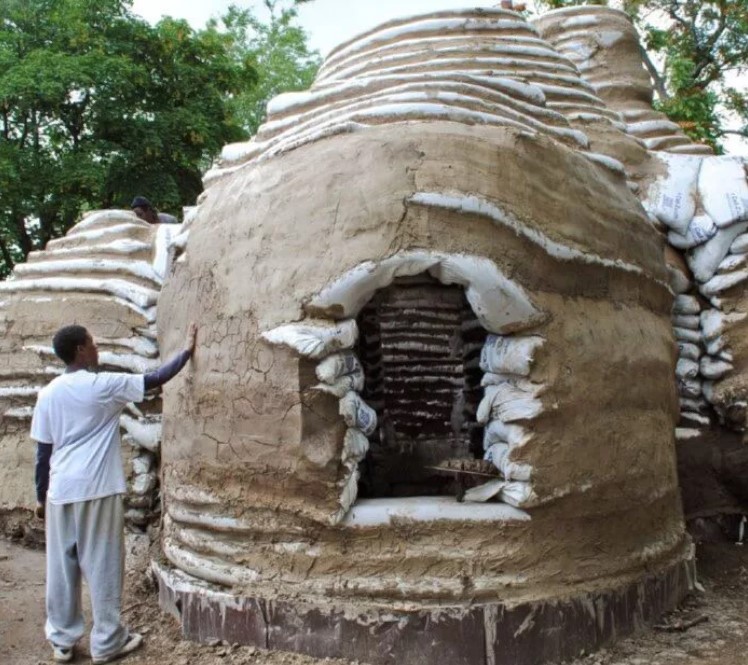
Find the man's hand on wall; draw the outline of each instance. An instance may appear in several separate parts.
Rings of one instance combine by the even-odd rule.
[[[195,348],[197,331],[197,326],[194,322],[190,323],[185,341],[185,345],[184,349],[192,354]]]

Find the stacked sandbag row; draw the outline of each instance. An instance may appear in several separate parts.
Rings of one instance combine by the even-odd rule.
[[[50,241],[44,251],[31,252],[26,263],[17,265],[11,277],[0,284],[0,354],[3,358],[0,373],[0,451],[4,480],[0,484],[0,504],[7,507],[29,505],[33,500],[33,447],[27,437],[37,392],[64,369],[52,347],[52,336],[63,325],[77,323],[86,327],[97,342],[103,370],[143,373],[158,367],[159,353],[156,338],[156,306],[164,275],[168,266],[171,238],[180,231],[177,225],[150,225],[124,209],[90,212],[64,237]],[[130,523],[145,525],[157,508],[157,467],[161,414],[161,396],[151,394],[141,406],[130,405],[122,419],[130,466],[131,493],[128,497],[127,519]]]
[[[744,408],[739,406],[746,394],[738,388],[725,395],[715,390],[715,382],[720,383],[734,370],[736,359],[732,343],[741,341],[736,329],[746,317],[745,305],[742,301],[748,274],[748,187],[744,160],[738,157],[722,156],[700,157],[659,153],[653,157],[659,160],[662,174],[649,189],[644,205],[652,216],[668,227],[668,243],[684,252],[697,295],[686,295],[690,287],[685,276],[679,285],[674,311],[674,328],[681,352],[678,368],[679,385],[686,388],[687,398],[705,397],[716,409],[722,419],[741,429],[745,427]],[[703,405],[700,400],[696,406],[699,413],[703,413]],[[703,417],[691,418],[692,422],[703,423]]]
[[[534,497],[531,484],[532,468],[529,464],[513,461],[511,453],[529,441],[532,433],[520,423],[532,420],[543,411],[543,404],[539,397],[543,390],[543,384],[534,383],[529,379],[537,350],[542,347],[545,341],[543,337],[536,335],[488,335],[480,356],[480,368],[484,373],[481,383],[485,388],[485,394],[478,408],[476,419],[484,428],[484,460],[491,462],[501,475],[503,479],[491,480],[467,491],[464,497],[466,501],[486,501],[494,497],[505,503],[517,507],[524,505]]]
[[[367,437],[373,434],[377,427],[377,412],[363,400],[360,394],[364,387],[365,377],[362,365],[353,350],[358,340],[358,327],[355,319],[347,319],[335,325],[321,323],[317,325],[301,324],[285,325],[263,334],[263,339],[272,344],[288,346],[302,357],[316,361],[315,374],[319,383],[312,389],[330,394],[339,399],[339,413],[347,426],[340,461],[344,471],[338,483],[340,494],[338,515],[333,519],[340,520],[346,514],[355,501],[358,493],[359,465],[369,451],[369,441]]]
[[[310,91],[283,94],[268,103],[268,118],[250,142],[226,146],[216,167],[206,175],[206,186],[215,178],[226,175],[257,157],[269,157],[336,134],[347,133],[382,124],[447,120],[475,125],[504,126],[551,136],[576,148],[588,148],[587,135],[569,123],[575,119],[592,118],[623,128],[620,116],[606,107],[589,84],[581,79],[574,65],[538,37],[537,32],[516,13],[496,8],[448,11],[392,21],[341,45],[329,55]]]
[[[644,67],[639,35],[628,15],[617,9],[593,5],[564,8],[542,16],[534,22],[543,37],[578,67],[580,74],[610,109],[617,112],[623,117],[628,132],[642,141],[648,150],[663,150],[675,153],[700,154],[712,154],[709,146],[693,143],[683,132],[679,126],[653,107],[653,90],[649,75]]]

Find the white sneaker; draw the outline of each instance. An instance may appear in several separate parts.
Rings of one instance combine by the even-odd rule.
[[[143,643],[143,635],[136,633],[131,633],[126,642],[118,651],[109,655],[98,658],[93,658],[92,661],[94,665],[99,665],[111,662],[115,660],[126,656],[141,647]]]
[[[74,653],[73,647],[62,647],[51,643],[53,651],[53,660],[57,662],[69,662],[72,660]]]

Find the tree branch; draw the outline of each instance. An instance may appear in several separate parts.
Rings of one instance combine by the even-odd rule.
[[[661,101],[667,101],[671,98],[667,91],[664,79],[658,71],[652,60],[644,47],[640,45],[641,56],[644,64],[653,82],[656,91]]]

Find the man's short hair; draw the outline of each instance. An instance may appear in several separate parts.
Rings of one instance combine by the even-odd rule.
[[[66,365],[70,365],[75,359],[78,347],[86,344],[88,332],[83,326],[77,325],[71,325],[64,327],[57,331],[53,339],[53,346],[55,353]]]
[[[138,208],[136,207],[141,207],[145,209],[153,209],[152,205],[148,199],[142,196],[136,196],[133,200],[131,204],[131,209]]]

